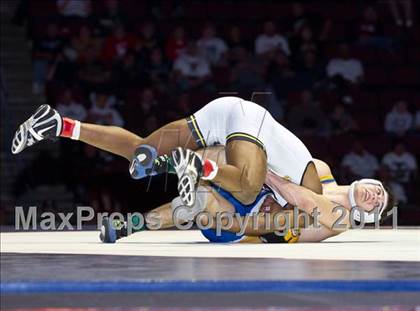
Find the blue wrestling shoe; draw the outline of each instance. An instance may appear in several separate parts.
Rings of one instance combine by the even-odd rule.
[[[131,177],[134,179],[141,179],[148,176],[153,176],[164,173],[169,173],[176,174],[173,164],[172,158],[166,155],[162,155],[158,157],[157,150],[153,147],[149,145],[140,145],[136,150],[132,161],[131,161],[129,169]]]
[[[157,150],[153,147],[149,145],[141,145],[134,151],[134,156],[130,164],[129,169],[130,174],[133,179],[141,179],[148,176],[152,176],[158,174],[153,171],[154,163],[158,156]]]
[[[132,228],[133,228],[131,232],[128,232],[127,226],[127,222],[117,219],[112,220],[107,217],[103,217],[102,222],[100,234],[99,239],[104,243],[114,243],[118,240],[127,236],[132,233],[143,231],[148,229],[144,221],[140,227],[140,219],[137,215],[133,215],[131,219]]]
[[[119,220],[115,220],[111,221],[107,216],[102,219],[102,223],[100,235],[100,240],[104,243],[114,243],[120,238],[128,236],[126,227],[126,222]]]

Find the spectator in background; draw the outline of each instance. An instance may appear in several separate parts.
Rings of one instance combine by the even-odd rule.
[[[332,113],[331,114],[330,119],[331,127],[331,131],[333,135],[339,135],[353,131],[357,129],[357,125],[350,114],[346,111],[345,107],[341,104],[337,104],[334,108]]]
[[[407,202],[407,197],[406,192],[403,187],[399,183],[394,181],[391,175],[389,168],[385,165],[381,165],[379,169],[378,170],[378,179],[386,186],[390,189],[396,200],[399,205],[399,203],[406,204]]]
[[[116,61],[123,58],[127,54],[129,50],[133,50],[137,49],[137,39],[131,34],[127,33],[123,25],[119,25],[114,28],[112,36],[108,37],[105,41],[103,53],[104,60],[108,62]]]
[[[301,101],[293,106],[290,110],[288,116],[288,126],[292,131],[298,135],[311,136],[324,136],[328,134],[329,130],[329,122],[322,110],[319,108],[319,104],[313,99],[313,94],[308,90],[304,90],[301,95]]]
[[[184,90],[202,86],[209,80],[211,74],[209,62],[204,58],[200,54],[198,50],[197,46],[194,41],[189,42],[185,53],[181,55],[175,60],[173,68],[175,72],[176,81],[181,89]]]
[[[79,30],[78,36],[74,36],[71,40],[71,44],[65,48],[65,54],[70,60],[79,62],[83,62],[86,56],[87,51],[92,48],[97,49],[101,49],[100,41],[93,37],[91,29],[87,25],[82,25]]]
[[[61,100],[57,103],[56,108],[58,112],[59,112],[61,116],[70,118],[76,120],[85,121],[85,120],[87,116],[87,112],[85,108],[82,104],[75,101],[73,97],[72,92],[70,89],[66,89],[61,96]]]
[[[66,17],[79,17],[84,18],[88,17],[91,13],[92,9],[92,5],[91,0],[57,0],[57,7],[60,14]]]
[[[390,10],[394,18],[396,25],[401,27],[405,25],[408,28],[412,27],[413,23],[412,5],[412,1],[410,0],[389,0],[388,2]],[[400,12],[399,7],[399,3],[403,8],[403,9],[405,17],[405,24],[401,13]]]
[[[229,30],[226,41],[229,51],[230,54],[233,54],[228,58],[232,59],[235,54],[236,50],[243,48],[249,51],[251,51],[252,47],[252,44],[243,37],[243,34],[239,26],[235,25],[229,29]]]
[[[314,36],[313,30],[308,26],[310,25],[301,26],[298,37],[294,40],[293,44],[294,54],[293,52],[294,57],[297,62],[302,63],[304,55],[307,53],[313,53],[316,55],[318,55],[320,48],[319,43]]]
[[[156,32],[156,28],[154,23],[150,21],[148,21],[143,24],[140,29],[140,37],[142,48],[147,51],[145,52],[149,55],[150,51],[161,46],[160,41]]]
[[[158,102],[155,96],[155,94],[152,88],[146,88],[142,91],[140,105],[142,111],[142,115],[147,116],[158,113]]]
[[[172,120],[177,120],[183,118],[187,115],[191,114],[192,113],[192,109],[191,104],[189,93],[185,92],[186,93],[182,93],[176,97],[175,102],[169,109],[165,111],[165,118],[164,123],[168,123],[174,121]]]
[[[294,1],[292,5],[292,17],[289,24],[291,28],[290,31],[290,37],[297,37],[303,27],[308,26],[312,29],[318,34],[317,38],[321,41],[326,41],[330,34],[333,24],[331,18],[324,18],[321,21],[321,16],[318,14],[317,16],[309,14],[306,9],[302,2]]]
[[[156,48],[151,51],[150,56],[150,60],[147,65],[146,70],[149,76],[149,83],[153,85],[157,90],[158,88],[161,92],[165,92],[169,78],[170,73],[171,69],[167,61],[163,57],[162,52],[160,48]]]
[[[379,167],[378,162],[375,156],[368,152],[364,147],[360,141],[356,141],[353,145],[353,147],[351,151],[343,157],[342,164],[341,164],[344,177],[347,181],[364,178],[374,178]]]
[[[187,44],[187,40],[185,32],[185,29],[181,26],[177,26],[174,30],[172,34],[169,38],[166,43],[165,49],[166,57],[172,62],[176,60],[183,52],[184,54]]]
[[[125,89],[130,88],[136,88],[140,84],[145,82],[145,76],[142,72],[142,68],[140,64],[137,60],[133,52],[128,52],[122,59],[116,62],[113,67],[112,74],[112,78],[114,86],[118,96],[122,97]]]
[[[323,65],[319,61],[317,56],[314,52],[308,51],[302,55],[301,65],[298,68],[298,73],[299,79],[304,87],[310,89],[315,89],[320,88],[325,81],[325,71]]]
[[[327,75],[330,79],[334,87],[336,87],[340,96],[341,96],[344,103],[351,104],[353,101],[350,95],[350,88],[359,84],[363,79],[364,73],[363,66],[360,60],[351,57],[348,45],[346,44],[340,44],[338,51],[338,56],[334,58],[329,61],[326,69]]]
[[[167,112],[171,107],[166,107],[168,108],[163,110],[166,112],[159,111],[159,107],[158,102],[156,98],[154,90],[152,88],[146,87],[141,91],[139,101],[131,101],[131,104],[124,107],[124,117],[127,124],[127,129],[142,136],[146,135],[151,133],[145,129],[145,124],[148,119],[153,116],[159,115],[160,116]],[[173,121],[174,119],[170,120]],[[156,121],[157,124],[157,118]]]
[[[63,40],[59,36],[58,27],[55,23],[51,23],[47,25],[47,30],[45,36],[39,39],[35,39],[33,53],[33,93],[38,94],[44,91],[45,82],[49,73],[50,67],[54,65],[58,60],[58,55],[62,52],[63,46]]]
[[[383,26],[379,20],[378,15],[375,9],[371,6],[366,6],[363,12],[361,21],[359,22],[357,27],[358,37],[359,44],[366,46],[370,46],[384,49],[391,50],[392,46],[392,39],[383,36]]]
[[[237,51],[237,61],[232,69],[231,74],[231,90],[239,93],[241,97],[246,98],[251,98],[252,92],[259,91],[263,91],[265,86],[262,76],[263,71],[260,64],[258,64],[258,61],[254,60],[247,50],[243,48],[239,48]]]
[[[111,73],[100,59],[100,50],[95,48],[91,48],[86,51],[85,60],[80,64],[78,72],[78,76],[82,86],[87,93],[91,90],[95,90],[106,87],[110,81]]]
[[[272,21],[266,21],[264,24],[264,32],[257,37],[255,41],[255,51],[258,56],[265,57],[269,57],[274,54],[272,53],[279,49],[286,55],[288,56],[291,54],[288,41],[285,37],[279,34],[276,30],[276,24]]]
[[[92,100],[92,106],[89,110],[87,120],[93,123],[103,125],[112,125],[121,127],[124,125],[124,121],[119,113],[116,109],[111,107],[111,102],[109,96],[104,92],[99,92],[91,96]]]
[[[197,46],[200,51],[211,65],[222,65],[224,62],[225,53],[226,53],[228,49],[226,44],[223,39],[222,39],[216,35],[216,30],[213,25],[209,24],[203,29],[201,38],[197,42]]]
[[[403,142],[397,142],[392,151],[388,152],[382,159],[382,164],[386,165],[389,169],[395,181],[405,184],[409,183],[412,179],[416,178],[417,170],[417,163],[416,159],[410,152],[406,151],[406,148]]]
[[[288,92],[299,90],[300,88],[296,80],[296,73],[291,67],[290,61],[282,51],[277,51],[274,57],[268,66],[267,79],[275,94],[277,98],[281,101],[286,99]]]
[[[396,103],[391,111],[387,113],[385,119],[385,123],[384,125],[385,131],[389,133],[399,137],[404,136],[409,129],[411,129],[413,122],[413,118],[412,114],[408,110],[406,101],[401,100]]]
[[[117,25],[122,25],[127,26],[128,17],[119,5],[119,0],[105,0],[105,5],[102,11],[97,17],[97,24],[99,27],[99,31],[102,36],[106,36],[110,35]]]
[[[414,123],[413,126],[415,131],[419,131],[420,133],[420,110],[417,110],[415,117]]]

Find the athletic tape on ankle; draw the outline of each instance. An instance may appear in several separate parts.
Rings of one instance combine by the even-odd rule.
[[[81,122],[76,120],[74,129],[72,134],[71,139],[75,140],[79,140],[81,128]]]
[[[205,180],[213,180],[216,176],[218,172],[218,167],[217,163],[211,160],[207,159],[204,161],[203,168],[203,174],[202,179]]]

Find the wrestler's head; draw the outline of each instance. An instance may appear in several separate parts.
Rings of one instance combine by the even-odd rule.
[[[364,222],[370,223],[374,221],[375,214],[368,214],[377,210],[379,214],[379,219],[386,216],[386,211],[390,210],[396,203],[392,194],[379,180],[373,179],[362,179],[351,183],[349,191],[349,198],[352,209],[358,207],[358,211],[354,211],[354,219],[360,222],[363,217]]]

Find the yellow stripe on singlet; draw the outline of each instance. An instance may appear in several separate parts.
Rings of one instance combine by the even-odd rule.
[[[264,147],[264,144],[257,138],[251,135],[244,133],[232,133],[226,137],[226,141],[231,140],[229,139],[241,138],[245,138],[254,142],[258,144],[262,149],[266,149]]]
[[[190,118],[194,128],[200,140],[204,147],[206,147],[207,146],[203,136],[196,122],[195,116],[193,114]]]
[[[320,177],[320,178],[321,183],[325,183],[323,184],[328,183],[335,182],[335,179],[332,174],[327,174],[329,175],[324,175]]]

